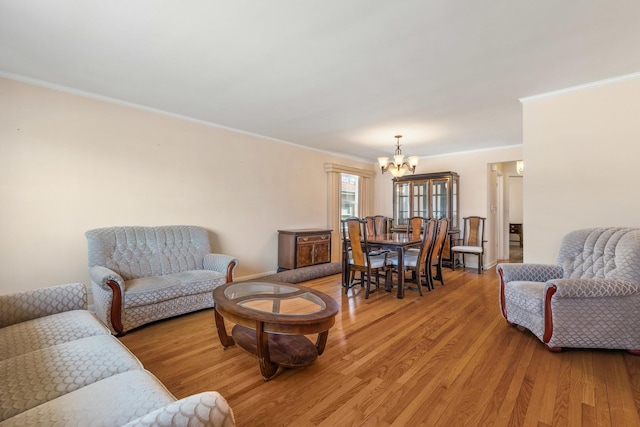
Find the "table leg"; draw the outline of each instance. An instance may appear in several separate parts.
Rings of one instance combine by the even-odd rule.
[[[234,345],[235,343],[232,337],[229,337],[227,334],[224,319],[218,312],[217,310],[214,310],[215,321],[218,334],[221,343],[224,349],[226,349],[230,346]]]
[[[322,355],[324,351],[328,336],[329,331],[328,330],[322,332],[318,334],[317,340],[315,345],[318,353],[318,355]]]
[[[270,358],[268,340],[268,333],[264,331],[264,323],[257,321],[256,326],[257,354],[261,372],[263,376],[264,381],[267,381],[274,376],[278,369],[278,365],[271,362]]]
[[[397,298],[402,299],[404,296],[404,276],[405,272],[404,265],[404,248],[402,247],[397,248],[398,264],[398,289]]]

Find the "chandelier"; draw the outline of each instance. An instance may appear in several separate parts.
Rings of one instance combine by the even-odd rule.
[[[410,156],[405,162],[404,157],[401,151],[399,142],[402,135],[396,135],[396,149],[391,163],[387,157],[382,157],[378,158],[378,163],[383,174],[387,170],[396,178],[404,176],[407,171],[414,173],[419,160],[419,156]]]

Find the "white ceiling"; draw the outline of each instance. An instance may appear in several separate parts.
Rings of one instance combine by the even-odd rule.
[[[284,141],[375,162],[376,157],[393,153],[394,135],[401,134],[404,154],[421,156],[522,144],[521,98],[640,71],[640,0],[353,0],[331,1],[291,0],[0,0],[0,75],[118,100]]]

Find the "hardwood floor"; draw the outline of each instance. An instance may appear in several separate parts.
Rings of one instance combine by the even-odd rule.
[[[366,300],[359,286],[345,296],[340,284],[340,274],[304,283],[332,296],[341,306],[324,353],[312,366],[299,369],[282,369],[269,383],[262,380],[257,360],[236,346],[223,350],[217,336],[212,309],[152,324],[133,331],[120,339],[178,398],[206,390],[217,390],[229,401],[239,426],[540,426],[640,426],[640,357],[621,351],[566,350],[560,353],[550,353],[531,333],[508,326],[498,312],[498,279],[493,269],[478,275],[475,269],[453,271],[445,270],[445,284],[421,297],[414,291],[407,291],[404,299],[398,300],[393,292],[376,291]]]

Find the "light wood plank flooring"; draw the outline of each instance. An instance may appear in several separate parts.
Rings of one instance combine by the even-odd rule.
[[[340,285],[340,274],[304,283],[334,297],[342,307],[330,332],[325,353],[308,368],[282,370],[269,382],[262,381],[257,360],[236,346],[223,350],[216,333],[212,309],[152,324],[131,332],[120,339],[178,398],[206,390],[217,390],[229,401],[239,426],[614,426],[640,426],[640,357],[620,351],[565,350],[561,353],[550,353],[531,333],[508,326],[498,313],[498,279],[493,269],[478,275],[474,269],[445,271],[445,287],[436,282],[436,289],[421,297],[414,291],[408,291],[402,301],[384,290],[373,293],[367,301],[359,287],[345,295]]]

